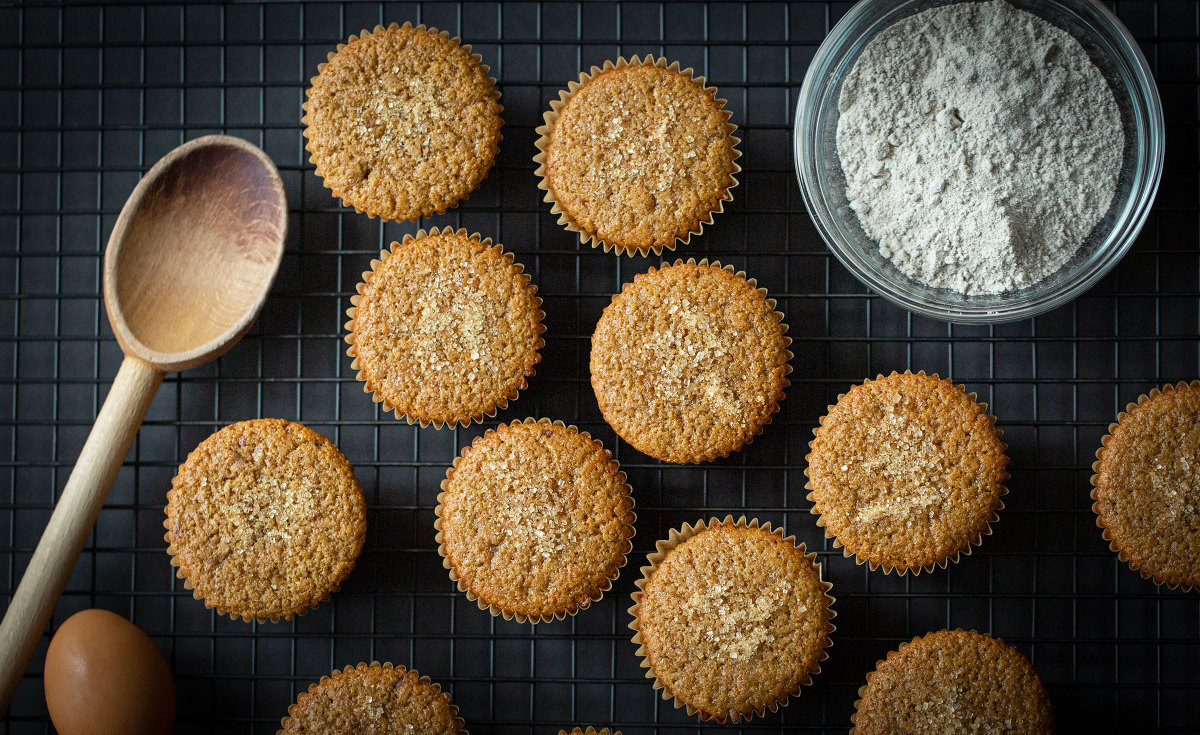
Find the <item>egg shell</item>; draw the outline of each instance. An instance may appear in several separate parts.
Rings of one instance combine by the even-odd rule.
[[[44,685],[47,706],[52,722],[60,735],[167,735],[173,728],[176,710],[176,693],[170,670],[160,651],[145,633],[122,617],[104,610],[90,609],[75,613],[57,629],[47,651],[44,672]]]

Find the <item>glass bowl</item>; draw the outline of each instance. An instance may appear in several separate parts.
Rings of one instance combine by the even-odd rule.
[[[803,196],[817,229],[837,259],[871,289],[911,312],[945,321],[975,324],[994,323],[1027,318],[1069,302],[1102,278],[1125,255],[1144,224],[1159,185],[1163,165],[1164,127],[1160,98],[1148,66],[1134,39],[1116,17],[1094,0],[1007,0],[1011,4],[1036,15],[1075,36],[1109,83],[1119,108],[1125,135],[1123,162],[1112,206],[1075,255],[1054,274],[1031,286],[1001,294],[968,296],[946,289],[934,289],[904,274],[879,252],[878,244],[867,236],[845,195],[846,183],[837,152],[838,101],[842,84],[864,47],[875,35],[894,22],[932,7],[951,4],[958,0],[861,0],[837,23],[818,50],[808,70],[799,96],[794,127],[795,163]]]

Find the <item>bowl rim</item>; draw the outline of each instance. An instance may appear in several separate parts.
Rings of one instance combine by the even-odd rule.
[[[1052,7],[1065,14],[1081,17],[1086,24],[1106,35],[1101,49],[1109,55],[1127,89],[1132,105],[1133,126],[1125,131],[1139,135],[1134,145],[1136,162],[1129,195],[1120,207],[1111,229],[1092,257],[1076,268],[1075,273],[1056,290],[1030,292],[1003,305],[940,302],[924,300],[862,259],[853,247],[843,245],[833,212],[819,190],[818,168],[823,161],[816,138],[816,120],[831,96],[830,80],[835,61],[841,63],[848,49],[908,14],[903,12],[918,4],[934,2],[938,7],[968,0],[902,0],[859,0],[829,31],[809,65],[797,100],[793,130],[794,163],[802,196],[816,230],[838,261],[872,292],[917,315],[958,324],[993,324],[1029,318],[1071,302],[1109,273],[1131,248],[1147,220],[1161,180],[1165,147],[1165,129],[1161,99],[1152,71],[1136,40],[1120,20],[1097,0],[1034,0],[1034,4]],[[1078,34],[1054,24],[1076,38]]]

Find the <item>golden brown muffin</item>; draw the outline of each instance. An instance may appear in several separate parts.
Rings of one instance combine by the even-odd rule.
[[[932,375],[905,373],[865,381],[840,396],[814,431],[806,472],[813,512],[836,546],[862,563],[900,573],[930,571],[978,545],[1003,506],[1008,459],[994,418],[962,387]]]
[[[439,551],[453,581],[481,608],[520,622],[540,622],[575,614],[603,596],[624,566],[634,532],[633,500],[623,472],[600,442],[561,422],[528,419],[501,426],[475,439],[448,470],[436,508]]]
[[[1018,650],[989,635],[959,629],[938,631],[919,637],[891,652],[867,676],[867,684],[859,690],[851,735],[944,735],[998,733],[1009,735],[1047,735],[1053,732],[1054,722],[1051,700],[1032,665]]]
[[[1093,508],[1105,540],[1124,562],[1144,577],[1171,588],[1182,587],[1185,591],[1200,586],[1200,380],[1154,390],[1129,405],[1103,439],[1093,467]]]
[[[368,733],[375,735],[465,735],[464,722],[458,715],[458,709],[439,685],[413,671],[387,663],[371,662],[336,671],[310,686],[288,709],[288,716],[282,719],[279,735],[344,735],[348,733]]]
[[[648,678],[655,678],[654,689],[663,689],[663,698],[674,697],[676,707],[686,706],[689,716],[697,713],[705,720],[737,722],[782,706],[818,673],[834,630],[830,584],[822,580],[820,564],[793,538],[743,517],[734,523],[732,516],[671,531],[668,540],[659,541],[633,597],[631,629]]]
[[[538,130],[537,174],[560,224],[579,234],[582,241],[627,254],[660,253],[702,231],[729,199],[739,171],[736,129],[715,88],[705,87],[703,77],[693,77],[691,69],[680,70],[677,62],[667,65],[666,59],[634,58],[593,67],[554,99]]]
[[[436,28],[393,24],[352,36],[319,66],[303,105],[306,143],[318,175],[335,196],[359,212],[389,220],[411,220],[441,212],[467,197],[483,181],[497,154],[502,124],[496,86],[480,56]]]
[[[691,463],[723,457],[749,443],[773,419],[788,383],[790,339],[774,301],[750,279],[716,262],[678,261],[636,276],[606,307],[593,334],[590,362],[591,381],[601,412],[618,435],[640,452],[665,461]]]
[[[331,441],[304,425],[279,419],[258,419],[231,424],[203,440],[180,467],[167,497],[165,528],[171,562],[189,590],[208,607],[247,621],[289,619],[328,599],[350,573],[364,543],[366,523],[364,494],[346,457]]]
[[[350,303],[346,353],[354,358],[352,367],[374,400],[410,423],[456,426],[480,420],[504,408],[523,390],[541,358],[539,350],[544,346],[541,301],[522,266],[490,240],[447,228],[405,237],[372,262]]]
[[[584,730],[578,727],[575,728],[569,732],[565,730],[560,730],[558,735],[610,735],[610,731],[609,728],[603,728],[597,732],[592,726],[589,726]],[[611,735],[622,735],[620,730],[611,733]]]

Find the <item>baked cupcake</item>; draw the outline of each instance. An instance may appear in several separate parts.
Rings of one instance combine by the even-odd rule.
[[[282,721],[278,735],[343,735],[347,733],[369,733],[377,735],[466,735],[463,721],[458,715],[458,709],[439,685],[413,671],[387,663],[358,664],[324,677],[299,696]]]
[[[624,566],[634,532],[633,502],[625,475],[600,442],[561,422],[528,419],[501,426],[475,439],[448,470],[435,510],[438,548],[452,580],[472,600],[495,615],[535,623],[572,615],[600,599]]]
[[[1004,733],[1008,735],[1046,735],[1054,731],[1053,707],[1043,684],[1025,656],[1001,640],[975,631],[944,630],[921,636],[891,652],[867,676],[867,684],[860,689],[850,732],[854,735],[943,735],[947,733]]]
[[[502,124],[495,81],[470,47],[433,28],[392,25],[351,37],[318,66],[318,75],[311,79],[303,109],[304,136],[318,175],[333,195],[359,212],[387,220],[413,220],[446,210],[460,202],[482,182],[497,156]]]
[[[1200,380],[1154,390],[1128,405],[1103,439],[1093,467],[1092,495],[1098,525],[1113,551],[1135,571],[1161,585],[1188,590],[1200,586]]]
[[[598,731],[591,726],[587,726],[586,730],[577,727],[570,731],[562,730],[559,731],[559,735],[610,735],[610,731],[609,728],[603,728]],[[611,735],[622,735],[620,730],[611,733]]]
[[[203,440],[180,467],[167,497],[165,528],[171,563],[188,588],[211,609],[247,621],[289,619],[328,599],[352,570],[364,543],[366,523],[364,495],[348,460],[331,441],[304,425],[279,419],[256,419],[229,425]]]
[[[665,699],[674,697],[676,707],[685,706],[689,715],[699,714],[702,719],[736,723],[786,704],[819,671],[834,628],[830,583],[822,581],[820,564],[793,538],[743,517],[734,523],[732,516],[671,531],[669,539],[657,542],[657,551],[649,556],[630,611],[641,663]]]
[[[591,381],[602,415],[619,436],[643,454],[666,461],[692,464],[725,456],[752,441],[773,418],[788,384],[790,339],[774,301],[751,279],[727,266],[689,259],[635,276],[604,310],[593,335],[590,362]]]
[[[907,372],[865,381],[839,397],[814,431],[806,472],[812,511],[835,546],[876,570],[918,573],[945,566],[980,543],[1003,506],[1008,459],[1001,432],[974,395],[938,376]]]
[[[541,301],[522,266],[490,240],[447,228],[405,237],[372,262],[350,303],[346,353],[354,358],[352,367],[372,399],[408,422],[435,426],[469,424],[506,407],[526,386],[544,347]]]
[[[553,100],[537,133],[539,187],[563,226],[579,234],[582,241],[621,253],[659,254],[701,232],[732,197],[729,190],[736,185],[738,142],[724,100],[689,69],[680,70],[677,62],[635,56],[591,68]]]

